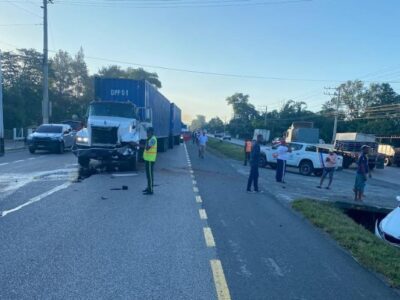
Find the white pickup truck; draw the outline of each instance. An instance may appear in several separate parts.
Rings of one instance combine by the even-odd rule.
[[[333,145],[323,144],[312,144],[293,142],[286,145],[292,150],[287,155],[288,157],[287,162],[287,166],[294,167],[299,169],[300,174],[310,176],[313,172],[317,176],[321,176],[323,171],[325,161],[330,149],[333,149]],[[278,145],[274,145],[272,146],[261,146],[261,153],[260,166],[264,167],[268,165],[272,168],[276,168],[277,161],[272,155],[277,152]],[[343,157],[338,154],[337,163],[337,168],[342,168]]]

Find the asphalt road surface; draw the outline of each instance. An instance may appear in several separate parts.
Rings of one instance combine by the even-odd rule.
[[[193,168],[204,207],[207,212],[209,224],[213,231],[218,256],[222,263],[232,298],[237,299],[398,299],[399,295],[374,275],[359,265],[348,253],[343,250],[331,239],[317,230],[310,224],[290,209],[286,204],[285,199],[276,196],[277,192],[285,193],[281,186],[270,190],[269,185],[276,185],[273,181],[262,180],[265,192],[261,194],[249,194],[245,192],[248,173],[227,161],[208,153],[204,159],[198,158],[195,146],[190,145],[189,149]],[[261,170],[263,175],[268,170]]]
[[[141,192],[146,183],[142,169],[136,173],[98,170],[80,172],[72,153],[31,155],[24,151],[17,151],[0,158],[0,299],[218,299],[348,299],[397,299],[398,295],[376,276],[363,268],[326,236],[290,210],[282,199],[267,191],[261,195],[245,193],[246,169],[242,169],[228,161],[207,153],[205,159],[198,159],[196,147],[188,143],[188,155],[183,145],[161,154],[155,167],[155,195],[143,196]],[[125,184],[129,190],[121,190]]]

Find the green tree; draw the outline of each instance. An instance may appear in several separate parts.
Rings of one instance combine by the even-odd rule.
[[[206,125],[206,119],[204,115],[197,115],[195,119],[193,119],[190,126],[191,130],[195,130],[204,129]]]
[[[223,131],[224,129],[224,124],[222,120],[218,117],[214,117],[207,123],[206,128],[208,131],[209,132],[218,133]]]

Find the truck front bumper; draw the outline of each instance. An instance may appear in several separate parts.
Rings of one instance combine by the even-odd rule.
[[[137,148],[133,148],[128,145],[126,145],[119,147],[97,147],[87,146],[75,144],[72,151],[76,157],[80,158],[84,158],[100,160],[120,160],[129,159],[137,152]]]

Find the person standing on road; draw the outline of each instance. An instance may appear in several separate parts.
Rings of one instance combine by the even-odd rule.
[[[253,146],[252,147],[250,155],[250,172],[247,185],[247,192],[252,192],[251,190],[251,186],[254,185],[254,192],[260,192],[258,185],[259,170],[260,150],[260,145],[262,141],[262,135],[257,135],[257,139]]]
[[[285,183],[285,176],[286,168],[287,154],[289,151],[289,149],[284,138],[283,137],[280,141],[280,145],[277,149],[277,153],[275,153],[275,157],[277,158],[276,181],[278,182]]]
[[[244,166],[246,166],[248,161],[250,160],[250,155],[252,148],[252,143],[250,139],[247,139],[245,142],[244,149],[245,153]]]
[[[199,157],[204,159],[204,155],[206,147],[207,141],[208,143],[208,138],[205,131],[203,131],[201,135],[200,135],[198,139],[199,147]]]
[[[154,135],[154,130],[151,126],[147,130],[147,139],[145,147],[143,154],[143,158],[145,162],[145,166],[147,181],[147,187],[143,192],[144,195],[152,195],[153,193],[154,181],[154,165],[156,160],[157,154],[157,139]]]
[[[330,189],[331,183],[332,185],[333,177],[336,168],[337,162],[337,154],[331,149],[329,150],[329,154],[326,158],[324,164],[324,168],[322,177],[321,177],[319,186],[316,187],[321,188],[322,188],[323,183],[327,175],[329,175],[329,182],[327,187],[326,188],[326,189]]]
[[[361,148],[361,154],[357,162],[357,169],[355,183],[353,191],[354,191],[355,195],[354,201],[362,201],[363,194],[367,179],[367,174],[369,174],[368,158],[367,155],[369,152],[369,146],[365,145],[364,144]]]

